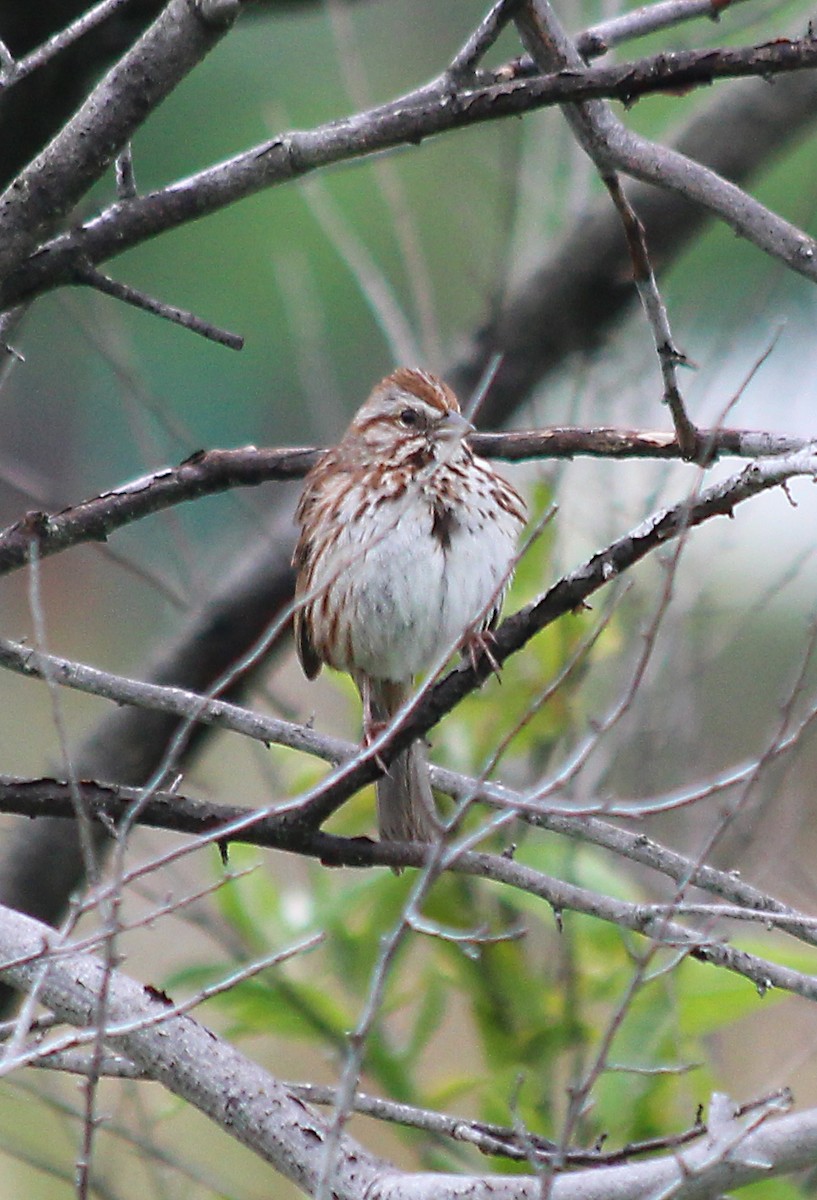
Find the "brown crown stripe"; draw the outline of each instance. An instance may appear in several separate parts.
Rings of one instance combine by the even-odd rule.
[[[444,383],[421,369],[400,367],[382,382],[387,385],[392,384],[404,391],[408,391],[442,413],[450,411],[459,412],[459,403],[453,391]]]

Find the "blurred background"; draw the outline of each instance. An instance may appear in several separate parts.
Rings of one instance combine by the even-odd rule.
[[[443,374],[462,359],[475,333],[571,232],[579,212],[598,201],[600,187],[557,112],[474,128],[267,192],[127,253],[106,267],[115,276],[245,337],[238,354],[85,289],[64,289],[35,302],[13,342],[21,355],[1,390],[0,523],[9,525],[30,509],[57,510],[208,447],[330,444],[373,384],[407,355]],[[817,577],[814,488],[800,483],[752,502],[690,537],[644,682],[629,709],[576,785],[577,803],[602,795],[648,797],[688,785],[763,751],[805,659]],[[138,189],[157,188],[291,128],[308,128],[396,96],[442,71],[483,15],[486,0],[267,5],[250,12],[147,122],[132,145]],[[109,545],[78,548],[42,564],[42,588],[49,649],[112,671],[141,677],[208,593],[223,584],[247,549],[286,533],[296,492],[271,484],[181,506],[116,534]],[[713,222],[659,278],[677,343],[694,365],[681,376],[691,417],[697,421],[815,436],[816,288]],[[163,925],[165,936],[134,936],[126,969],[157,984],[196,985],[221,961],[259,951],[248,931],[268,921],[263,939],[288,938],[330,919],[342,887],[356,889],[372,939],[403,896],[405,881],[325,872],[277,856],[235,852],[233,866],[264,864],[229,895]],[[555,500],[559,514],[521,572],[511,604],[521,604],[656,508],[684,496],[700,479],[691,465],[579,461],[504,467],[538,510]],[[224,1137],[208,1145],[208,1131],[175,1101],[132,1085],[103,1094],[128,1137],[106,1139],[99,1155],[99,1196],[269,1195],[270,1173]],[[509,417],[516,427],[574,423],[669,429],[650,333],[635,304],[588,349],[567,354]],[[764,782],[716,848],[715,859],[810,912],[817,901],[813,872],[815,740],[804,736],[798,753]],[[666,570],[656,559],[635,571],[606,633],[555,714],[545,716],[509,770],[522,780],[546,769],[626,688],[644,629],[658,606]],[[76,1089],[27,1073],[7,1082],[0,1103],[0,1197],[72,1195]],[[771,1040],[767,1011],[745,984],[728,1030],[701,1022],[712,1055],[709,1070],[747,1095],[792,1080],[804,1102],[817,1102],[812,1063],[817,1026],[805,1003],[790,1000],[788,1049]],[[303,989],[286,1019],[250,1002],[204,1018],[248,1037],[247,1048],[283,1077],[333,1078],[334,1061],[314,1032],[321,1022],[341,1030],[357,1010],[315,983],[326,969],[314,963],[295,976]],[[210,743],[183,783],[189,793],[249,805],[309,784],[322,769],[222,734]],[[0,771],[9,776],[60,773],[61,754],[53,707],[43,686],[4,673],[0,678]],[[253,689],[253,702],[356,739],[360,717],[347,680],[303,681],[288,651]],[[715,23],[695,21],[620,50],[619,58],[675,47],[756,42],[805,29],[806,4],[745,3]],[[753,180],[752,193],[796,224],[816,234],[817,159],[808,128]],[[630,126],[663,141],[735,86],[726,82],[685,97],[646,98],[624,115]],[[180,894],[219,873],[213,850],[182,862],[133,897],[134,913],[144,912],[168,889]],[[644,826],[691,854],[706,842],[724,799]],[[2,579],[2,636],[33,637],[29,574]],[[107,711],[105,702],[65,691],[59,699],[70,743],[79,746]],[[455,724],[434,736],[440,760],[478,770],[474,736]],[[139,1138],[156,1147],[170,1117],[185,1171],[143,1166]],[[615,1],[559,4],[571,32],[616,14]],[[529,671],[555,671],[578,632],[550,633]],[[0,0],[0,37],[37,33],[26,5]],[[359,797],[337,819],[343,831],[371,832],[371,798]],[[114,199],[107,177],[75,216],[81,220]],[[131,853],[145,859],[171,839],[139,833]],[[438,1069],[437,1089],[458,1101],[453,1061]],[[534,685],[521,666],[508,668],[504,695]],[[473,702],[474,728],[489,719],[496,688]],[[493,64],[520,52],[508,32],[490,57]],[[422,1153],[387,1139],[381,1149],[407,1161]],[[816,680],[808,669],[796,706],[807,708]],[[426,1018],[444,1039],[451,1016]],[[738,469],[726,460],[706,474],[713,479]],[[545,960],[551,928],[537,933]]]

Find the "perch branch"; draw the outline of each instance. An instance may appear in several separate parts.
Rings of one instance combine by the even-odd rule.
[[[20,568],[29,561],[33,541],[43,558],[82,543],[104,541],[116,530],[172,506],[234,488],[302,478],[316,461],[320,451],[312,448],[261,449],[251,446],[233,450],[199,451],[175,468],[165,468],[54,514],[32,512],[0,533],[0,575]],[[600,427],[591,428],[558,426],[546,429],[508,433],[481,433],[471,436],[470,443],[477,452],[490,458],[512,461],[544,458],[571,459],[575,457],[677,459],[683,457],[674,435],[660,431],[642,431]],[[805,437],[735,429],[699,430],[700,443],[706,448],[707,462],[722,456],[753,458],[777,457],[802,450],[811,443]]]

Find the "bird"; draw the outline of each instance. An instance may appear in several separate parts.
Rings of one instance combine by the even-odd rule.
[[[419,673],[441,667],[454,652],[490,655],[490,633],[496,622],[515,566],[519,534],[526,521],[526,505],[516,489],[468,446],[467,438],[474,428],[462,414],[456,395],[442,379],[419,367],[399,367],[375,386],[337,445],[324,452],[307,475],[295,517],[300,531],[292,562],[297,572],[294,623],[296,651],[306,677],[314,680],[324,664],[351,675],[362,697],[364,739],[371,743],[411,696]],[[383,841],[433,841],[441,829],[431,788],[424,743],[418,739],[393,759],[376,785],[379,835]]]

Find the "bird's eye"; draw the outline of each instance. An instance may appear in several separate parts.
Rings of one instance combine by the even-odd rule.
[[[400,414],[399,418],[402,424],[407,427],[415,427],[419,422],[419,415],[416,410],[409,408],[405,408]]]

